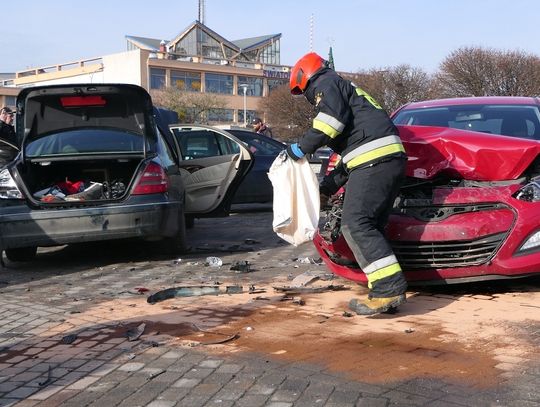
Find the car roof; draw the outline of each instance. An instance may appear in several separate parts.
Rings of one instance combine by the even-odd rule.
[[[484,104],[517,105],[523,105],[540,104],[540,100],[536,97],[506,96],[485,96],[483,97],[468,97],[454,98],[438,99],[415,102],[412,102],[402,107],[402,109],[412,109],[432,107],[438,107],[462,105]]]

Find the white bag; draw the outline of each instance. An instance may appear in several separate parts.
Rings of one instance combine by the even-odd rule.
[[[320,208],[319,185],[316,176],[305,158],[295,161],[287,157],[286,153],[282,151],[274,161],[268,173],[269,178],[273,186],[273,229],[281,238],[295,246],[313,239],[315,233],[318,227]]]

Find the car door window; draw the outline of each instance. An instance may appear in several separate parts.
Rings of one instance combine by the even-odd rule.
[[[240,152],[239,146],[234,142],[221,134],[208,130],[194,130],[179,132],[178,133],[174,128],[173,131],[183,153],[185,160],[226,155],[236,154]]]

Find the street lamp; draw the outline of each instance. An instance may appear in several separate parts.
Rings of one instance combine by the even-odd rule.
[[[239,87],[243,89],[243,96],[244,116],[244,127],[247,127],[247,100],[246,95],[247,97],[247,90],[249,86],[248,84],[239,84]]]

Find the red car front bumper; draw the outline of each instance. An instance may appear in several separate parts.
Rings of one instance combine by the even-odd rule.
[[[445,188],[444,193],[434,194],[433,207],[452,208],[451,214],[438,220],[420,220],[406,214],[392,215],[387,228],[387,235],[399,260],[408,282],[441,283],[453,283],[504,278],[520,277],[540,273],[540,248],[535,251],[520,251],[520,248],[529,237],[540,230],[540,203],[519,201],[511,196],[518,187],[473,188]],[[322,259],[332,272],[347,279],[367,285],[366,276],[358,267],[351,251],[342,235],[334,241],[326,240],[319,232],[314,239],[314,243]],[[465,208],[462,213],[460,208]]]

